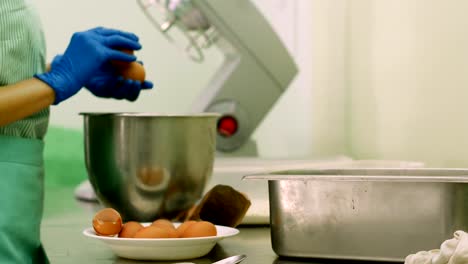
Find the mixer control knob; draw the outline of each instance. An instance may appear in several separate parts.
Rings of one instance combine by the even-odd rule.
[[[227,152],[231,152],[236,150],[249,140],[246,132],[251,125],[248,113],[237,100],[219,100],[212,103],[204,112],[213,112],[221,114],[217,123],[217,145],[216,147],[218,151]]]

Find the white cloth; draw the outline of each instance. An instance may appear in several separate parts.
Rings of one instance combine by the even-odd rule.
[[[421,251],[411,255],[407,256],[405,260],[405,264],[468,264],[468,234],[463,231],[456,231],[454,234],[454,238],[444,241],[441,246],[440,249],[436,249],[428,251]]]

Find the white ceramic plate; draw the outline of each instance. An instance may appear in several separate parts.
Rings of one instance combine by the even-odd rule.
[[[238,229],[216,225],[217,232],[217,236],[194,238],[176,238],[154,239],[142,239],[128,238],[110,237],[98,236],[92,227],[84,230],[83,234],[88,237],[99,240],[108,245],[117,256],[124,258],[139,260],[180,260],[198,258],[208,254],[216,244],[219,241],[225,238],[237,235],[239,231]],[[146,227],[152,223],[141,223]],[[174,226],[177,227],[181,223],[175,223]]]

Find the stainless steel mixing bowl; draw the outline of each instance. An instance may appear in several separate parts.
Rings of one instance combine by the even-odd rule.
[[[172,217],[189,208],[202,196],[204,188],[212,173],[216,141],[216,130],[217,114],[174,115],[163,115],[140,113],[81,113],[84,119],[85,161],[90,182],[95,191],[98,198],[104,206],[113,208],[120,212],[125,221],[131,220],[144,222],[153,220],[159,217]]]

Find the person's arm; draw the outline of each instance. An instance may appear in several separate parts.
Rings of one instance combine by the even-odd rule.
[[[94,29],[82,32],[78,32],[74,34],[65,52],[52,68],[49,64],[45,73],[35,74],[33,78],[13,84],[2,87],[0,87],[0,126],[2,126],[31,115],[47,107],[52,104],[56,105],[77,93],[82,87],[86,85],[87,81],[93,78],[101,67],[111,61],[118,60],[128,62],[136,61],[136,57],[118,50],[118,48],[136,50],[141,48],[136,35],[127,32],[99,27]],[[123,98],[131,98],[134,93],[130,88],[136,87],[132,86],[129,88],[124,86]],[[143,88],[139,86],[138,89]]]
[[[51,105],[55,100],[55,93],[53,89],[45,83],[35,78],[33,78],[0,88],[0,126],[3,126],[31,115]]]

